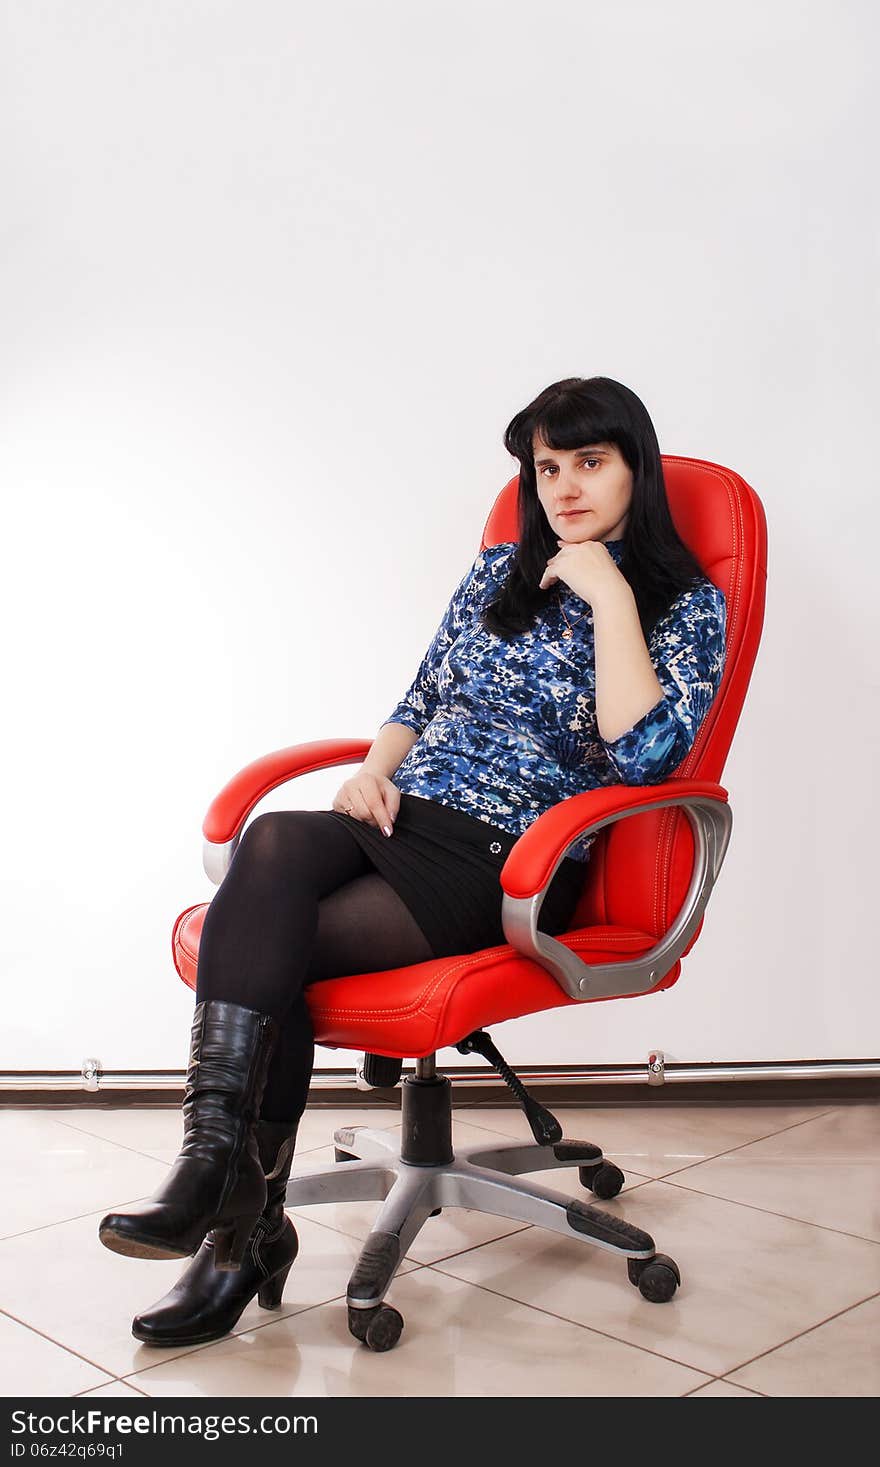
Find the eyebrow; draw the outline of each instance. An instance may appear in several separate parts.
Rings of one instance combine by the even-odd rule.
[[[595,445],[585,445],[573,451],[577,453],[582,453],[588,451],[592,454],[603,454],[607,455],[608,449],[600,443]],[[554,461],[545,457],[534,459],[536,466]]]

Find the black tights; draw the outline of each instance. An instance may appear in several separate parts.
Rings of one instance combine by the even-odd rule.
[[[391,885],[377,872],[355,838],[327,811],[300,810],[263,813],[246,828],[223,882],[207,908],[199,945],[196,1002],[221,999],[270,1013],[282,1028],[270,1064],[260,1115],[269,1120],[296,1120],[305,1108],[314,1057],[313,1027],[303,990],[311,982],[347,974],[377,971],[430,960],[434,955],[418,923]]]

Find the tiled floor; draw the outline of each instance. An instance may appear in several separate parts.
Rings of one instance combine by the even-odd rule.
[[[131,1316],[165,1293],[189,1261],[144,1261],[108,1252],[98,1242],[97,1225],[105,1211],[151,1193],[178,1152],[182,1133],[180,1109],[0,1109],[0,1150],[6,1183],[0,1230],[0,1394],[6,1396],[710,1396],[876,1396],[880,1391],[880,1106],[863,1102],[757,1106],[730,1102],[722,1106],[556,1107],[567,1137],[594,1141],[627,1172],[622,1195],[600,1205],[645,1228],[682,1269],[682,1287],[666,1305],[649,1304],[627,1281],[625,1263],[607,1250],[510,1220],[451,1209],[427,1221],[387,1296],[405,1315],[404,1334],[392,1352],[374,1355],[347,1333],[345,1285],[379,1204],[336,1204],[292,1210],[301,1249],[277,1312],[249,1304],[234,1333],[210,1345],[158,1349],[140,1345],[130,1333]],[[399,1129],[388,1108],[314,1109],[300,1127],[297,1170],[330,1160],[333,1129],[346,1123]],[[531,1139],[521,1111],[476,1105],[454,1111],[459,1144],[499,1137]],[[535,1174],[545,1184],[590,1202],[573,1169]]]

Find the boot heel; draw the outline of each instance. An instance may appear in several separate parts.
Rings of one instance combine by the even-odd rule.
[[[258,1220],[259,1214],[252,1214],[234,1219],[228,1224],[214,1227],[214,1267],[222,1271],[239,1271],[248,1242]]]
[[[280,1307],[285,1284],[292,1265],[292,1261],[277,1273],[264,1280],[258,1291],[258,1305],[265,1309],[275,1309]]]

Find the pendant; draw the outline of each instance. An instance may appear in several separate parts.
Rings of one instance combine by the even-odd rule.
[[[571,638],[573,634],[572,628],[566,628],[562,634],[564,638]]]

